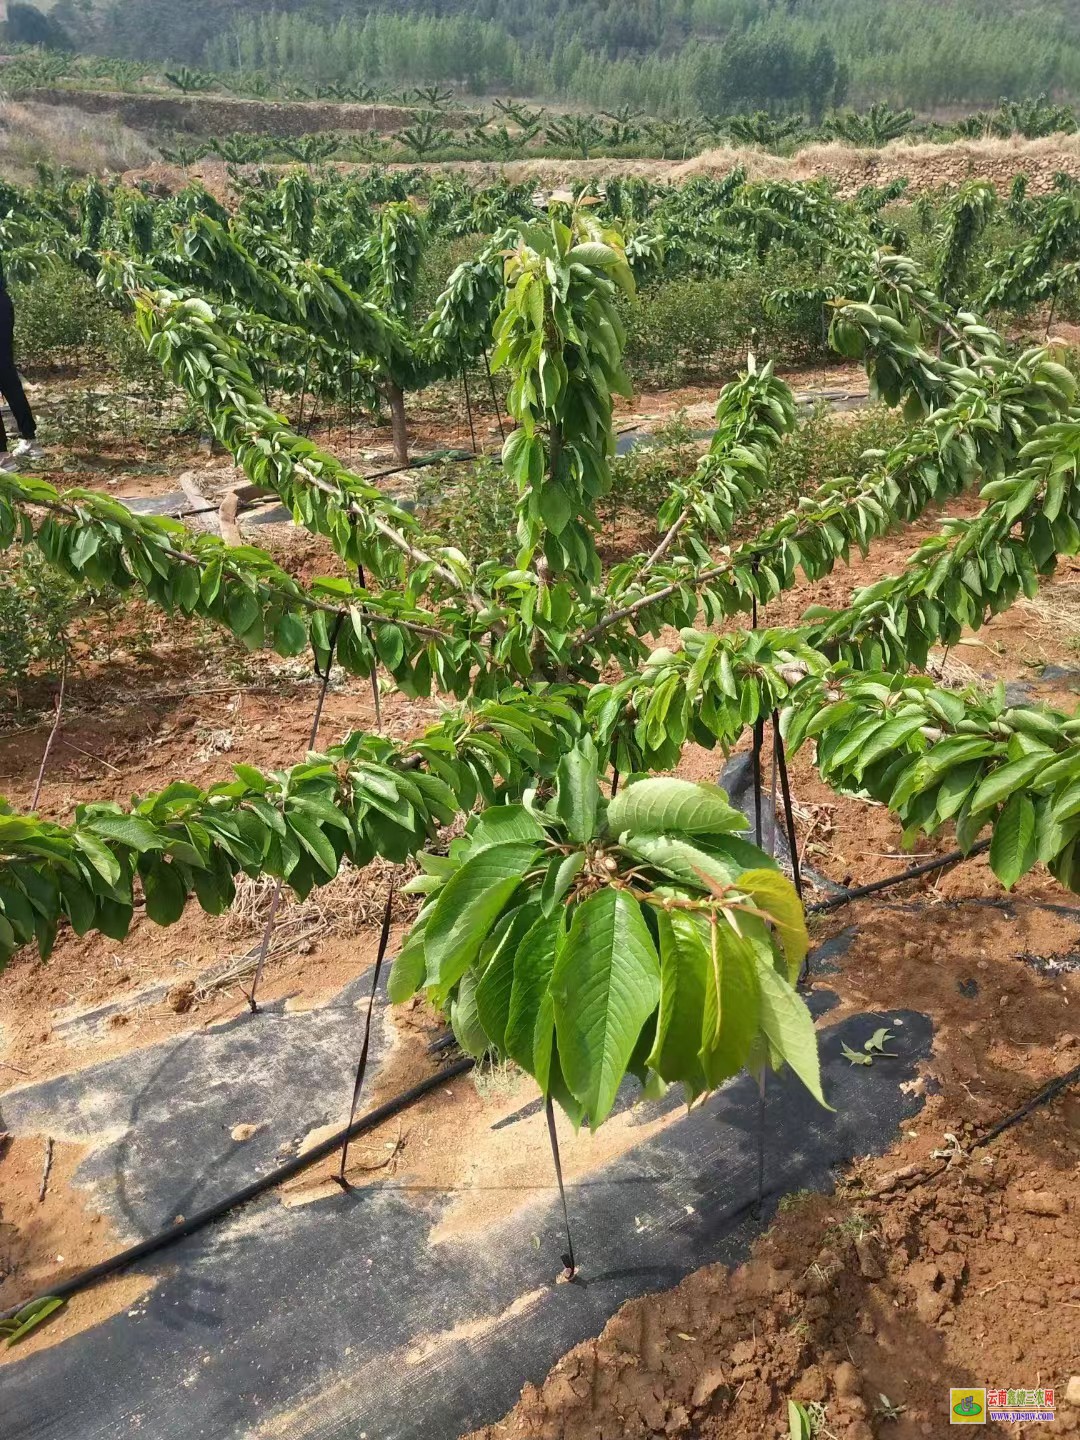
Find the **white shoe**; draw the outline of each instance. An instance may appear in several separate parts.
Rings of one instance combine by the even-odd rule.
[[[9,453],[5,452],[0,455],[0,470],[9,473],[19,473],[20,467],[16,458]]]
[[[34,462],[39,462],[44,459],[44,452],[35,440],[20,439],[16,444],[13,452],[16,457],[27,459]]]

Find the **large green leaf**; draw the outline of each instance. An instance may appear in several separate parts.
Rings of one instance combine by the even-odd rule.
[[[464,864],[440,892],[427,923],[424,936],[428,983],[446,987],[456,982],[475,959],[489,931],[536,857],[537,847],[531,844],[513,843],[486,849]]]
[[[586,735],[560,759],[556,773],[557,792],[555,810],[572,841],[583,844],[592,840],[596,834],[599,799],[597,757],[595,746],[591,738]]]
[[[1017,791],[1010,796],[994,826],[989,857],[992,871],[1007,889],[1011,889],[1016,882],[1034,866],[1037,857],[1035,808],[1027,793]]]
[[[817,1041],[812,1018],[808,1009],[793,987],[780,976],[767,958],[755,951],[756,968],[760,1002],[760,1026],[771,1047],[796,1073],[819,1103],[829,1109],[822,1092]]]
[[[758,908],[769,916],[781,941],[788,964],[789,979],[794,983],[810,946],[802,905],[792,884],[778,871],[761,869],[742,872],[738,880],[739,886],[751,896]]]
[[[977,814],[990,808],[1005,800],[1015,791],[1037,775],[1054,758],[1047,752],[1028,755],[999,767],[990,773],[977,788],[972,797],[970,808],[972,814]]]
[[[570,1090],[583,1107],[594,1130],[610,1112],[642,1027],[657,1006],[660,991],[659,960],[638,903],[622,891],[603,889],[576,908],[567,938],[557,958],[551,984],[561,1066]]]
[[[747,818],[731,805],[725,792],[715,785],[670,778],[644,779],[628,786],[608,805],[607,828],[612,834],[710,834],[740,831],[749,828]]]
[[[450,1018],[455,1037],[463,1051],[479,1060],[484,1056],[489,1047],[489,1041],[480,1020],[476,1000],[477,982],[475,972],[469,970],[462,976],[457,993],[450,1005]]]
[[[476,1002],[479,1019],[491,1044],[503,1055],[506,1049],[506,1030],[509,1014],[515,970],[515,959],[519,944],[538,918],[540,908],[534,901],[519,907],[501,920],[502,933],[496,945],[495,952],[487,964],[476,988]]]
[[[683,1082],[690,1096],[699,1095],[706,1085],[699,1055],[707,973],[710,959],[701,926],[695,918],[684,912],[658,910],[656,916],[660,945],[661,985],[656,1037],[647,1064],[667,1082]]]
[[[186,888],[177,868],[168,862],[152,857],[147,861],[143,881],[147,916],[157,924],[167,926],[176,922],[183,913],[186,897]]]
[[[625,848],[631,853],[685,886],[698,890],[708,890],[705,876],[724,886],[735,885],[741,872],[741,867],[731,863],[728,859],[715,856],[689,842],[667,835],[642,834],[629,837],[625,842]]]
[[[746,1065],[755,1040],[759,1036],[760,998],[753,947],[721,920],[716,927],[716,952],[714,958],[710,942],[710,963],[706,972],[706,983],[700,1037],[702,1069],[708,1086],[714,1088],[738,1073]]]
[[[563,927],[563,914],[557,911],[538,920],[521,941],[515,954],[512,987],[505,1033],[505,1047],[508,1054],[529,1073],[536,1076],[535,1041],[537,1022],[543,997],[547,994],[555,961],[557,943]]]

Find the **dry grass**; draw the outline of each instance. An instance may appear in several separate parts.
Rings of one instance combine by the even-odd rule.
[[[316,887],[303,901],[284,888],[277,910],[276,932],[292,932],[295,940],[319,934],[354,935],[381,923],[390,882],[396,882],[392,919],[401,923],[414,919],[418,906],[414,898],[400,894],[402,885],[419,871],[414,861],[401,866],[378,857],[361,870],[345,861],[336,877],[324,886]],[[239,940],[260,932],[269,912],[275,881],[265,876],[254,879],[239,875],[236,886],[236,897],[228,915],[226,935]]]
[[[70,107],[0,101],[0,171],[6,178],[19,182],[33,181],[36,162],[68,167],[79,174],[121,173],[132,168],[149,165],[156,153],[146,140],[111,117],[89,115]]]

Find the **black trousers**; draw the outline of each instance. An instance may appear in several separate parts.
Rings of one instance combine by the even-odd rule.
[[[7,402],[22,438],[28,440],[34,439],[36,434],[36,423],[14,363],[14,307],[9,294],[5,291],[0,291],[0,393]],[[7,436],[4,427],[2,414],[0,414],[0,452],[7,451]]]

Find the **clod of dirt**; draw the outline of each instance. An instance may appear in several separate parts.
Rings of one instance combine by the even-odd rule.
[[[191,1010],[194,1003],[196,985],[194,981],[189,979],[178,983],[170,988],[166,996],[166,1003],[174,1013],[185,1013]]]
[[[1062,1196],[1050,1191],[1031,1191],[1020,1194],[1020,1206],[1026,1213],[1039,1216],[1058,1217],[1064,1215],[1068,1208],[1067,1202]]]
[[[860,1381],[858,1372],[851,1362],[846,1360],[839,1363],[833,1373],[833,1384],[838,1396],[842,1398],[854,1397],[860,1394]]]
[[[257,1124],[245,1123],[240,1123],[233,1127],[231,1131],[231,1138],[237,1142],[243,1142],[252,1138],[258,1131],[261,1127]]]
[[[860,1273],[866,1278],[872,1280],[881,1280],[885,1274],[885,1270],[878,1240],[872,1235],[867,1234],[859,1237],[855,1241]]]
[[[1065,1392],[1065,1398],[1067,1403],[1073,1406],[1080,1408],[1080,1375],[1072,1375],[1068,1381]]]

